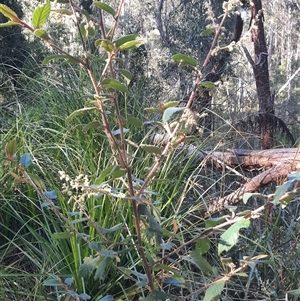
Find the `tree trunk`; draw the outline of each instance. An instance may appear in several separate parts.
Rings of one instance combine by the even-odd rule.
[[[263,24],[264,18],[262,7],[261,0],[252,0],[251,14],[253,22],[251,30],[252,38],[254,45],[254,50],[256,58],[252,65],[256,83],[257,93],[258,98],[259,102],[259,113],[263,115],[261,126],[261,141],[263,149],[269,149],[272,147],[273,133],[273,129],[271,120],[270,116],[274,114],[274,98],[271,94],[270,90],[270,86],[268,64],[268,56]]]

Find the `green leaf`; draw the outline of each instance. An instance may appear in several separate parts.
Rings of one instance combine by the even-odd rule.
[[[87,114],[88,113],[92,112],[98,109],[95,107],[84,107],[86,108],[82,108],[71,113],[66,119],[66,123],[68,123],[75,117]]]
[[[14,139],[12,140],[6,144],[5,151],[5,152],[8,157],[12,157],[16,154],[17,148],[17,144],[16,139]]]
[[[183,259],[190,262],[200,269],[203,273],[212,274],[213,272],[212,266],[210,265],[206,259],[197,252],[197,250],[195,250],[190,253],[190,256],[183,256]]]
[[[108,78],[104,79],[101,83],[102,85],[106,87],[115,89],[122,92],[128,92],[128,88],[123,84],[117,80]]]
[[[101,46],[104,50],[110,53],[114,51],[115,47],[114,49],[114,44],[110,41],[106,39],[99,39],[95,41],[95,46],[97,47]]]
[[[162,121],[165,123],[167,123],[170,119],[172,115],[178,112],[185,110],[185,107],[170,107],[165,110],[164,111],[162,118]]]
[[[152,113],[162,113],[162,110],[158,109],[159,108],[150,107],[148,108],[144,108],[145,111]]]
[[[116,11],[110,6],[102,2],[97,1],[93,3],[93,5],[110,14],[114,17],[116,15]]]
[[[82,293],[78,295],[79,299],[83,300],[87,300],[91,299],[91,295],[90,297],[89,295],[85,293]]]
[[[27,174],[37,187],[43,190],[45,190],[45,185],[43,181],[40,177],[36,175],[31,173],[27,173]]]
[[[141,127],[143,124],[143,122],[137,118],[133,117],[128,117],[127,120],[127,122],[135,126],[136,127]]]
[[[53,9],[50,11],[57,13],[65,15],[73,15],[73,12],[72,11],[67,9],[62,8],[60,9]]]
[[[201,255],[205,254],[210,248],[210,242],[208,238],[201,238],[196,241],[196,248],[197,252]]]
[[[211,90],[215,88],[215,84],[213,82],[209,81],[204,81],[199,84],[199,85],[206,88]]]
[[[173,285],[177,287],[184,288],[186,287],[186,285],[183,277],[179,277],[182,279],[178,279],[174,277],[171,277],[167,278],[164,282],[164,283]]]
[[[172,56],[172,58],[175,62],[184,63],[185,63],[192,66],[196,67],[198,63],[196,59],[190,57],[182,54],[176,54]]]
[[[150,154],[160,155],[162,154],[162,150],[159,147],[151,145],[142,144],[141,147],[141,148],[147,152],[152,153]]]
[[[222,216],[223,217],[210,218],[205,221],[205,228],[208,228],[216,226],[224,222],[226,217]]]
[[[37,6],[32,16],[32,23],[35,28],[40,28],[47,20],[50,14],[51,7],[50,2],[51,1],[45,1],[47,2],[43,5],[41,5]]]
[[[58,198],[57,194],[55,190],[50,190],[52,191],[44,191],[43,194],[48,198],[52,200],[54,200]]]
[[[99,266],[97,268],[94,277],[95,281],[96,280],[104,281],[108,275],[107,270],[109,266],[113,259],[109,257],[104,257],[100,262]]]
[[[243,203],[246,204],[251,197],[255,197],[259,198],[263,200],[266,200],[267,196],[264,195],[260,193],[245,193],[243,196]]]
[[[6,17],[10,19],[10,20],[15,22],[20,23],[20,21],[16,13],[11,9],[7,6],[3,4],[0,4],[0,13],[1,13]]]
[[[54,240],[63,239],[68,239],[74,236],[74,234],[69,232],[57,232],[59,233],[55,233],[51,234],[51,238]]]
[[[45,31],[47,30],[41,29],[37,29],[34,31],[34,35],[44,40],[49,41],[50,39],[50,38],[47,32]]]
[[[220,242],[218,245],[218,255],[220,255],[223,251],[227,251],[231,249],[237,242],[239,237],[239,231],[241,228],[245,228],[249,227],[250,223],[250,219],[245,219],[243,218],[231,226],[222,234],[220,238]]]
[[[98,121],[93,121],[89,123],[84,126],[82,130],[84,131],[82,132],[86,132],[91,129],[98,129],[102,127],[102,123]]]
[[[300,172],[294,172],[290,174],[289,174],[287,178],[289,180],[295,180],[300,181]]]
[[[124,77],[129,80],[133,79],[132,78],[132,76],[131,72],[127,71],[129,70],[121,69],[117,69],[118,72]]]
[[[211,28],[207,28],[207,29],[201,32],[200,35],[200,36],[204,37],[209,35],[215,31]]]
[[[131,41],[134,41],[137,37],[139,35],[135,34],[129,34],[131,35],[127,35],[122,37],[115,41],[114,42],[114,43],[119,50],[120,46]]]
[[[14,21],[9,21],[5,23],[1,23],[0,26],[0,28],[4,27],[8,27],[12,26],[19,25],[19,23]]]
[[[106,235],[107,234],[113,233],[123,228],[123,224],[120,224],[116,225],[108,229],[99,227],[98,225],[97,227],[97,231],[98,231],[102,234]]]
[[[128,50],[139,46],[145,43],[145,41],[143,39],[139,38],[140,39],[136,39],[132,41],[129,41],[119,46],[118,49],[122,51],[124,50]]]
[[[22,166],[26,168],[30,166],[32,163],[31,157],[29,153],[24,153],[26,154],[23,154],[19,161]]]
[[[274,198],[272,202],[270,202],[276,205],[281,203],[281,201],[280,199],[289,191],[292,186],[294,181],[292,180],[285,182],[283,185],[277,186],[274,194]]]
[[[215,297],[219,296],[222,291],[224,287],[226,282],[223,280],[221,280],[211,285],[206,291],[205,296],[203,300],[204,301],[209,301],[216,300]]]
[[[176,300],[177,298],[176,296],[159,291],[154,290],[149,294],[148,294],[146,298],[141,297],[140,296],[139,301],[159,301],[172,300]]]
[[[71,225],[80,223],[84,222],[88,220],[88,218],[81,218],[73,220],[70,222]]]
[[[50,278],[52,279],[48,279],[44,281],[43,285],[46,286],[61,286],[61,283],[56,279]]]
[[[179,103],[179,101],[171,101],[166,103],[163,105],[164,110],[165,109],[173,107],[177,107]]]

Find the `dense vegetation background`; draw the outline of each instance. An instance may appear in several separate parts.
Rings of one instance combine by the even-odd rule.
[[[0,300],[219,300],[298,300],[300,293],[299,207],[294,197],[285,209],[279,206],[269,211],[263,209],[256,215],[245,216],[262,205],[275,190],[275,185],[268,187],[256,198],[239,208],[245,214],[235,217],[236,208],[208,219],[200,215],[208,200],[234,191],[244,179],[256,175],[257,171],[244,171],[209,165],[208,156],[199,161],[199,152],[232,148],[260,148],[260,131],[256,117],[259,109],[255,78],[243,47],[254,57],[251,35],[251,3],[235,1],[145,1],[125,0],[117,20],[101,5],[102,11],[90,1],[51,1],[51,15],[43,27],[49,34],[57,49],[20,26],[0,28],[0,133],[1,137],[0,198]],[[274,133],[273,147],[297,147],[299,115],[299,18],[300,4],[296,1],[262,1],[271,88],[276,116],[283,122]],[[62,59],[50,60],[43,64],[45,58],[59,53],[60,48],[74,58],[83,59],[86,46],[93,76],[98,82],[111,52],[98,41],[117,23],[113,41],[135,33],[145,41],[141,46],[127,50],[118,49],[112,72],[125,88],[114,85],[106,87],[98,96],[86,66]],[[165,113],[176,117],[191,94],[197,77],[209,82],[193,108],[197,116],[196,123],[180,130],[172,147],[161,156],[162,145],[151,146],[156,133],[164,133],[169,120]],[[107,118],[113,136],[119,139],[121,126],[128,130],[124,142],[130,173],[117,160],[118,141],[112,148],[100,110],[89,109],[90,114],[82,114],[81,108],[91,108],[104,92]],[[0,2],[11,8],[20,19],[31,24],[33,12],[38,5],[45,5],[46,1],[7,1]],[[247,12],[241,38],[233,43],[237,17],[242,5]],[[208,64],[202,68],[226,9],[225,4],[231,5]],[[171,58],[180,53],[195,59],[198,65],[180,63]],[[195,153],[178,146],[182,135],[190,136],[186,144],[195,148]],[[127,196],[129,188],[143,192],[135,198]],[[120,1],[104,1],[117,11]],[[175,115],[173,100],[180,101]],[[209,78],[212,73],[221,75],[216,80]],[[0,13],[0,23],[8,20]],[[77,18],[73,16],[72,7],[77,11]],[[157,161],[160,165],[150,174]],[[162,119],[165,124],[156,126]],[[84,38],[81,32],[88,32]]]

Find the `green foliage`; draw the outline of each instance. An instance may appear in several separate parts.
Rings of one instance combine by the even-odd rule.
[[[42,27],[49,17],[50,5],[48,1],[34,10],[32,21],[34,28],[25,27],[59,53],[45,58],[45,74],[23,88],[34,100],[32,106],[19,114],[14,122],[1,137],[3,153],[0,180],[4,188],[1,192],[1,232],[0,269],[5,271],[17,283],[21,283],[18,271],[24,272],[29,282],[26,292],[30,292],[33,278],[39,297],[43,300],[45,290],[57,300],[72,299],[101,301],[120,300],[185,300],[193,298],[213,300],[227,295],[239,285],[247,296],[253,281],[253,271],[273,270],[277,264],[269,238],[276,228],[262,234],[257,240],[249,238],[245,233],[265,207],[235,215],[205,220],[199,215],[199,208],[205,206],[205,193],[201,181],[208,182],[211,175],[206,173],[205,163],[195,164],[201,150],[207,146],[208,141],[198,141],[198,147],[192,152],[181,145],[187,144],[186,137],[173,122],[180,118],[185,108],[178,107],[179,101],[167,101],[146,109],[147,113],[157,113],[155,122],[167,139],[158,145],[152,142],[156,129],[148,129],[139,94],[133,95],[129,85],[132,75],[127,69],[120,68],[120,52],[138,47],[144,41],[135,34],[114,38],[119,16],[116,10],[102,2],[94,2],[95,7],[108,14],[113,23],[108,26],[99,25],[105,38],[92,43],[86,43],[91,37],[87,32],[80,36],[83,50],[78,57],[60,48]],[[272,201],[274,205],[288,205],[290,201],[286,194],[294,198],[297,192],[292,189],[298,181],[299,175],[294,175],[284,184],[276,189]],[[173,55],[173,60],[181,65],[198,66],[198,61],[182,54]],[[100,58],[93,55],[88,46],[101,46]],[[243,256],[234,262],[235,249],[243,249]],[[6,284],[2,295],[9,299],[11,289]],[[201,82],[202,87],[213,90],[214,84],[209,82]],[[13,12],[2,7],[5,13],[15,19]],[[79,17],[75,28],[82,28]],[[222,176],[217,180],[211,179],[216,187]],[[245,196],[245,201],[257,195]],[[20,259],[15,260],[15,254],[20,254]],[[56,1],[70,5],[69,1]],[[68,14],[75,8],[69,7]],[[290,294],[298,293],[290,289]],[[252,291],[258,288],[253,285]]]

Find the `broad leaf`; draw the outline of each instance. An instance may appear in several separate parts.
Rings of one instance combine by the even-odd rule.
[[[43,5],[41,5],[37,6],[32,16],[32,23],[35,28],[40,28],[47,20],[50,14],[51,7],[50,2],[51,1],[45,1],[47,2]]]
[[[113,233],[123,228],[123,224],[119,224],[117,225],[116,225],[108,229],[104,228],[102,228],[99,226],[97,227],[97,231],[104,235],[107,234]]]
[[[185,107],[170,107],[165,110],[164,111],[162,118],[162,120],[165,124],[166,123],[169,121],[173,114],[174,114],[181,111],[185,110]]]
[[[114,301],[114,297],[110,295],[107,295],[107,296],[100,298],[102,299],[97,299],[97,301]]]
[[[68,123],[75,117],[87,114],[88,113],[92,112],[98,109],[95,107],[86,107],[81,109],[80,109],[73,112],[66,118],[66,123]]]
[[[110,53],[113,51],[114,51],[114,45],[111,41],[103,39],[99,39],[95,41],[95,46],[97,47],[101,46],[104,50]]]
[[[128,117],[127,122],[135,126],[136,127],[141,127],[143,124],[144,123],[140,120],[134,117]]]
[[[281,203],[281,198],[289,191],[292,186],[294,181],[292,180],[284,183],[283,185],[277,186],[274,194],[274,198],[272,202],[270,202],[276,205]]]
[[[16,139],[14,139],[12,140],[6,144],[5,148],[5,152],[7,157],[12,157],[16,154],[17,148],[17,146]]]
[[[185,63],[192,66],[196,67],[198,63],[196,59],[190,57],[182,54],[176,54],[172,56],[172,58],[175,62],[184,63]]]
[[[52,191],[45,191],[43,192],[46,197],[52,200],[57,199],[57,196],[58,198],[56,191],[54,190],[50,190]]]
[[[129,80],[133,79],[132,78],[132,76],[131,72],[127,71],[129,70],[121,69],[117,69],[118,72],[124,77]]]
[[[199,85],[206,88],[211,90],[215,88],[215,84],[213,82],[209,81],[204,81],[199,84]]]
[[[259,198],[263,200],[265,200],[267,196],[264,195],[260,193],[245,193],[243,196],[243,203],[246,204],[251,197],[255,197]]]
[[[132,41],[129,41],[119,46],[118,49],[122,51],[124,50],[128,50],[139,46],[145,43],[145,41],[143,39],[139,38],[140,39],[136,39]]]
[[[141,297],[140,296],[139,301],[161,301],[172,300],[172,301],[177,299],[177,297],[173,295],[165,293],[165,292],[158,291],[154,290],[145,298]]]
[[[49,41],[50,39],[50,38],[47,32],[45,31],[47,30],[41,29],[37,29],[34,31],[34,35],[44,40]]]
[[[221,281],[219,281],[211,285],[206,291],[205,296],[203,300],[204,301],[210,301],[215,300],[215,297],[219,296],[222,291],[224,287],[226,282],[223,280]]]
[[[142,144],[141,147],[141,148],[147,152],[152,153],[150,154],[160,155],[162,154],[162,150],[159,147],[151,145]]]
[[[218,245],[218,255],[220,255],[223,251],[227,251],[231,249],[237,242],[239,237],[239,231],[241,228],[245,228],[249,227],[250,223],[250,219],[241,219],[241,220],[237,222],[231,226],[222,234],[220,238],[220,242]]]
[[[43,60],[42,64],[48,64],[51,60],[60,59],[66,59],[68,63],[78,63],[78,60],[73,59],[66,55],[59,54],[57,55],[52,55],[48,56]]]
[[[183,256],[183,259],[193,264],[203,272],[203,273],[212,274],[213,270],[212,267],[205,258],[198,253],[197,250],[195,250],[190,253],[190,256]]]
[[[116,11],[110,6],[102,2],[97,1],[93,3],[93,5],[110,14],[114,17],[116,15]]]
[[[201,255],[205,254],[210,248],[210,242],[208,238],[201,238],[196,241],[196,248],[197,252]]]
[[[123,84],[117,80],[108,78],[104,79],[103,80],[101,83],[101,84],[106,87],[115,89],[122,92],[128,92],[128,88]]]
[[[88,218],[81,218],[73,220],[69,223],[73,225],[74,224],[76,224],[84,222],[88,220]]]
[[[40,177],[36,175],[31,173],[27,173],[27,174],[37,187],[43,190],[45,190],[45,185],[43,181]]]
[[[67,286],[71,285],[74,281],[74,278],[72,277],[68,277],[70,278],[66,278],[64,282]]]
[[[114,42],[114,43],[119,50],[120,46],[131,41],[134,41],[137,37],[139,35],[135,34],[129,34],[131,35],[127,35],[122,37],[115,41]]]
[[[91,296],[90,296],[85,293],[82,293],[78,295],[79,298],[83,300],[87,300],[91,299]]]
[[[164,110],[165,109],[173,107],[177,107],[179,103],[179,101],[171,101],[166,103],[163,105]]]
[[[49,279],[48,279],[44,281],[43,285],[46,286],[61,286],[61,283],[56,279],[51,279],[53,278]]]
[[[204,37],[209,35],[215,31],[211,28],[207,28],[207,29],[201,32],[200,35],[200,36]]]

